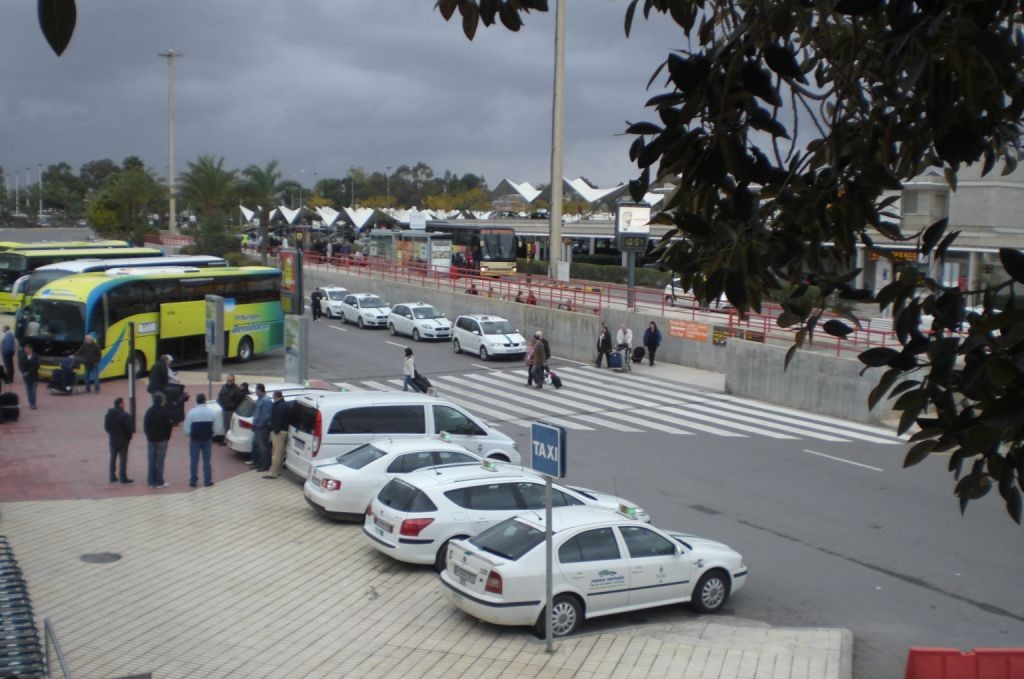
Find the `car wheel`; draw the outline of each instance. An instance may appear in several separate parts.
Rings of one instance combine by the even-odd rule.
[[[691,606],[696,610],[702,613],[713,613],[719,611],[728,600],[730,587],[727,577],[721,570],[713,570],[704,574],[699,580],[693,592]]]
[[[364,323],[363,319],[360,315],[357,320],[357,325],[359,329],[363,329],[364,327]]]
[[[452,539],[464,539],[468,536],[457,536],[445,541],[437,553],[435,558],[434,567],[435,572],[440,573],[446,569],[448,548]]]
[[[418,329],[414,328],[413,332],[412,333],[412,339],[417,342],[419,342],[421,338]]]
[[[328,308],[325,313],[326,317],[329,319],[333,319],[334,317],[332,312],[330,308]]]
[[[248,362],[253,359],[254,354],[253,341],[247,336],[242,338],[239,344],[237,357],[238,361],[244,363]]]
[[[496,453],[487,456],[488,459],[496,461],[508,463],[510,460],[506,454],[502,453]]]
[[[126,360],[125,371],[125,377],[130,378],[131,365],[134,361],[135,369],[135,374],[136,378],[146,375],[146,366],[144,354],[140,351],[135,351],[131,358]]]
[[[454,338],[453,343],[453,350],[455,354],[461,354],[462,352],[461,346],[459,340]]]
[[[479,351],[479,356],[481,361],[488,361],[488,354],[487,350],[485,346],[481,345]]]
[[[552,607],[552,637],[559,637],[567,636],[577,631],[582,621],[582,608],[576,597],[566,594],[562,594],[554,597]],[[535,626],[535,630],[538,636],[542,638],[546,637],[545,620],[546,608],[541,614]]]
[[[391,336],[396,336],[397,334],[396,330],[393,323],[389,323],[388,325],[388,329]]]

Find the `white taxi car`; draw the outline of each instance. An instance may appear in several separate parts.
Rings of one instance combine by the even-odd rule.
[[[460,315],[455,321],[453,333],[453,351],[458,354],[464,351],[478,354],[481,360],[486,360],[490,357],[498,355],[524,357],[527,351],[527,341],[507,319],[491,315]]]
[[[227,447],[238,453],[251,454],[254,434],[252,422],[256,405],[255,384],[249,384],[249,394],[236,409],[232,415],[224,440]],[[268,397],[272,396],[275,391],[281,391],[285,402],[291,402],[304,394],[327,393],[337,392],[338,388],[330,383],[319,380],[311,380],[309,384],[287,383],[266,383],[265,386]]]
[[[370,293],[347,294],[339,306],[343,323],[355,323],[359,328],[370,327],[386,327],[390,308],[378,295]]]
[[[484,459],[456,444],[444,441],[440,436],[427,438],[398,440],[381,440],[365,444],[331,459],[313,463],[303,489],[306,500],[317,512],[330,518],[363,520],[368,505],[386,483],[398,475],[405,474],[427,467],[438,468],[450,465],[466,465],[479,466]]]
[[[325,286],[320,288],[323,294],[320,302],[322,314],[329,318],[341,317],[341,303],[348,294],[347,288],[336,286]]]
[[[397,560],[420,564],[434,564],[436,570],[443,571],[449,541],[474,535],[496,523],[531,509],[545,508],[545,482],[542,476],[530,470],[487,462],[482,465],[423,470],[404,475],[388,482],[370,504],[364,523],[364,533],[374,547]],[[649,521],[649,516],[640,508],[624,499],[594,491],[553,484],[553,506],[559,508],[574,506],[621,508],[630,511],[638,522]]]
[[[747,581],[747,568],[741,555],[724,544],[643,524],[613,511],[586,507],[570,507],[553,513],[553,598],[551,622],[553,636],[564,636],[575,632],[585,619],[671,604],[687,603],[699,612],[716,613]],[[451,604],[476,618],[496,625],[533,626],[539,635],[544,635],[545,565],[545,525],[543,513],[532,512],[503,521],[469,539],[450,542],[446,569],[441,575],[441,589]]]
[[[392,305],[388,320],[388,329],[392,335],[404,335],[409,336],[415,341],[420,341],[424,339],[450,339],[452,335],[452,324],[444,314],[431,305],[420,302],[402,303]]]

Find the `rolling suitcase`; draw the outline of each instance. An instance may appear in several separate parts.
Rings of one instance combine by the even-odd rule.
[[[646,352],[645,347],[639,346],[634,348],[632,354],[632,361],[638,363],[642,362],[645,356]]]
[[[558,375],[552,370],[547,370],[547,376],[550,380],[553,387],[559,390],[562,386],[562,381]]]
[[[622,369],[622,356],[621,352],[617,351],[613,351],[608,354],[608,367],[615,369]]]
[[[185,391],[184,385],[178,384],[169,384],[165,389],[165,397],[166,395],[165,407],[172,422],[175,426],[185,420],[185,405],[190,396]]]
[[[18,394],[13,392],[0,393],[0,422],[17,421],[20,415],[19,400]]]
[[[419,391],[423,393],[429,393],[431,386],[429,379],[422,375],[417,371],[414,376],[413,381],[414,384]]]

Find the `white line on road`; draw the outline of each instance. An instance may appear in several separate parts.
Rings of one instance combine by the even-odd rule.
[[[408,346],[406,345],[386,340],[385,343],[400,348],[405,348]]]
[[[501,369],[495,367],[491,365],[485,365],[474,363],[470,364],[474,367],[485,369],[493,371]]]
[[[347,329],[340,326],[333,325],[329,325],[330,328],[343,332],[347,332]]]
[[[807,449],[804,449],[803,452],[840,462],[880,472],[885,471],[880,468],[864,464],[825,454]]]

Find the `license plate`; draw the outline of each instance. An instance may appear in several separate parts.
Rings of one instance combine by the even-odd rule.
[[[375,516],[374,519],[374,524],[385,532],[389,534],[393,531],[393,524],[386,522]]]
[[[453,564],[454,575],[458,578],[461,584],[467,584],[471,585],[475,584],[477,577],[475,574],[460,566]]]

